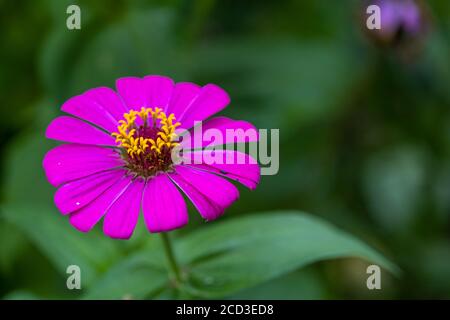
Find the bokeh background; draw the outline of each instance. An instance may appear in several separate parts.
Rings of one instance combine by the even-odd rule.
[[[105,85],[113,87],[115,78],[129,75],[164,74],[177,80],[219,84],[229,92],[232,102],[223,115],[253,122],[258,128],[280,128],[280,170],[276,176],[264,176],[259,187],[253,192],[242,189],[241,199],[230,208],[223,220],[250,212],[297,208],[321,217],[375,247],[404,271],[399,278],[384,274],[382,290],[368,291],[365,285],[367,263],[358,259],[342,259],[317,263],[236,295],[231,298],[288,298],[292,299],[367,298],[450,298],[450,1],[430,0],[419,4],[421,15],[413,29],[401,25],[391,33],[371,33],[364,27],[365,1],[312,1],[208,0],[130,1],[0,0],[0,153],[0,298],[78,298],[77,293],[65,289],[66,276],[58,263],[76,247],[95,261],[101,270],[107,270],[115,258],[112,251],[120,250],[122,258],[153,236],[147,234],[142,225],[129,242],[109,240],[96,234],[82,235],[70,228],[68,221],[55,212],[40,209],[51,205],[54,189],[46,182],[41,166],[42,157],[54,143],[45,140],[43,133],[46,126],[66,99],[92,87]],[[70,3],[81,6],[81,30],[68,30],[66,8]],[[192,209],[189,227],[178,232],[187,233],[202,223]],[[58,239],[64,239],[67,246],[61,248]],[[27,204],[29,209],[16,209]]]

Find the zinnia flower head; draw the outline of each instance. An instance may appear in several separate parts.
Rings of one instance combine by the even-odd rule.
[[[189,149],[200,139],[202,147],[228,143],[241,143],[257,141],[256,127],[245,121],[239,121],[224,117],[215,117],[207,119],[227,106],[230,100],[228,94],[216,85],[211,84],[201,87],[192,83],[174,83],[172,79],[163,76],[151,75],[143,78],[129,77],[118,79],[116,83],[117,92],[107,87],[94,88],[63,103],[61,110],[69,115],[55,118],[46,129],[46,138],[67,142],[47,152],[42,163],[49,182],[58,189],[54,198],[57,208],[65,215],[69,215],[70,222],[77,229],[83,232],[89,231],[103,218],[103,232],[110,237],[127,239],[132,235],[142,210],[145,223],[150,232],[161,232],[180,228],[188,222],[187,206],[182,193],[191,201],[204,219],[215,220],[240,196],[237,188],[223,177],[238,181],[252,190],[258,185],[261,171],[255,160],[249,156],[238,151],[228,150]],[[220,141],[206,142],[198,135],[209,129],[225,134],[228,130],[254,131],[255,135],[234,135],[232,141]],[[199,133],[192,129],[196,123],[204,120],[203,131]],[[180,161],[173,161],[176,148],[183,150],[179,155]],[[209,161],[211,157],[217,161]]]

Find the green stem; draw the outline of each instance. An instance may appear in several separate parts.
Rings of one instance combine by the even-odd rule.
[[[172,246],[168,233],[164,232],[160,233],[162,240],[167,259],[170,267],[177,283],[180,283],[182,279],[181,278],[180,270],[178,265],[176,261]]]

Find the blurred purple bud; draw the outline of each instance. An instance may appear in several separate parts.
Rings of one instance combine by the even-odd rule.
[[[366,0],[366,6],[375,5],[380,8],[380,16],[381,28],[370,30],[366,29],[371,38],[380,43],[390,46],[401,46],[405,44],[411,44],[417,40],[421,40],[426,32],[428,27],[428,18],[426,13],[426,9],[421,1],[415,0]]]

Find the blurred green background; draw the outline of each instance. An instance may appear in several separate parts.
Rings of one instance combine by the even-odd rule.
[[[79,234],[52,207],[53,188],[46,182],[41,166],[43,155],[54,143],[45,140],[43,133],[50,120],[58,114],[60,105],[68,98],[90,88],[105,85],[113,87],[116,78],[133,75],[162,74],[180,81],[191,81],[201,84],[216,83],[229,92],[233,102],[222,114],[253,122],[258,128],[280,128],[280,172],[274,176],[263,176],[260,186],[253,192],[242,189],[241,198],[227,211],[224,220],[251,212],[290,209],[302,210],[323,218],[376,248],[404,271],[398,279],[383,273],[383,290],[368,291],[365,284],[367,263],[357,259],[341,259],[318,263],[235,294],[231,297],[308,299],[349,298],[450,298],[450,2],[446,0],[427,0],[427,31],[418,39],[408,39],[407,43],[380,45],[363,30],[361,1],[344,0],[337,2],[326,0],[304,1],[217,1],[211,0],[189,1],[124,1],[0,0],[0,95],[2,99],[0,110],[0,199],[2,206],[0,221],[0,298],[77,298],[79,294],[65,289],[65,259],[79,253],[94,263],[100,274],[153,238],[140,226],[131,241],[114,241],[100,235],[100,229],[88,235]],[[67,30],[66,9],[70,3],[81,6],[81,30]],[[191,209],[189,226],[177,233],[188,233],[202,223],[198,215]],[[173,297],[169,291],[157,293],[160,298]]]

